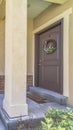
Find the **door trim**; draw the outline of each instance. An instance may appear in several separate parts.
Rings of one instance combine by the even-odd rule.
[[[69,16],[72,12],[72,8],[67,9],[65,12],[64,12],[52,19],[44,24],[33,31],[33,40],[34,50],[34,54],[33,52],[34,57],[33,70],[34,68],[33,73],[33,84],[34,86],[35,74],[35,34],[47,27],[56,22],[62,19],[63,19],[63,95],[69,97]]]

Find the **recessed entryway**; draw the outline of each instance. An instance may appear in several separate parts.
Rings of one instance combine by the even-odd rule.
[[[33,39],[34,49],[35,47],[36,49],[35,42],[35,34],[36,34],[45,28],[46,28],[58,21],[62,19],[63,19],[63,95],[69,97],[69,19],[70,15],[72,12],[72,8],[70,8],[65,11],[61,13],[55,17],[50,20],[49,20],[45,23],[44,23],[40,26],[34,29],[33,34]],[[34,54],[33,52],[34,57],[34,61],[33,62],[34,66],[33,77],[34,82],[33,85],[35,85],[35,63],[34,65],[35,61],[35,57],[36,59],[35,54],[35,49],[34,50]],[[36,62],[37,64],[37,61]]]

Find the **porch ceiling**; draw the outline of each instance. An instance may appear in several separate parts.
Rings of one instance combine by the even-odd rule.
[[[52,4],[56,4],[61,5],[70,0],[27,0],[27,5],[28,9],[27,10],[28,14],[28,18],[32,18],[32,19],[36,17],[41,13],[47,8],[49,8]]]
[[[63,4],[68,1],[70,0],[45,0],[43,1],[51,2],[57,4]]]
[[[36,17],[47,8],[52,4],[49,2],[47,2],[43,0],[28,0],[27,3],[27,7],[28,7],[27,11],[29,19],[30,18],[35,18]]]

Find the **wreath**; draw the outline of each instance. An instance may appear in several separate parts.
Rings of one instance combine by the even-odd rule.
[[[47,54],[51,54],[55,52],[57,48],[57,45],[56,40],[52,39],[48,39],[50,40],[45,41],[44,45],[43,49],[44,47],[44,52]]]

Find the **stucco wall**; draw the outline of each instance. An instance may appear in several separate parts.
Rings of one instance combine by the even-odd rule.
[[[27,67],[27,73],[28,75],[32,75],[33,73],[33,43],[32,38],[33,24],[33,20],[29,18],[27,21],[27,58],[28,56],[27,60],[27,64],[28,62]]]
[[[5,21],[3,20],[4,21],[0,21],[0,75],[4,75],[5,69]]]
[[[36,28],[39,27],[45,23],[58,15],[67,9],[71,7],[73,8],[73,0],[70,0],[70,1],[66,3],[63,5],[57,6],[59,5],[53,6],[48,9],[35,19],[34,20],[34,29],[38,29]],[[73,12],[70,16],[69,25],[69,101],[72,105],[73,103]]]

